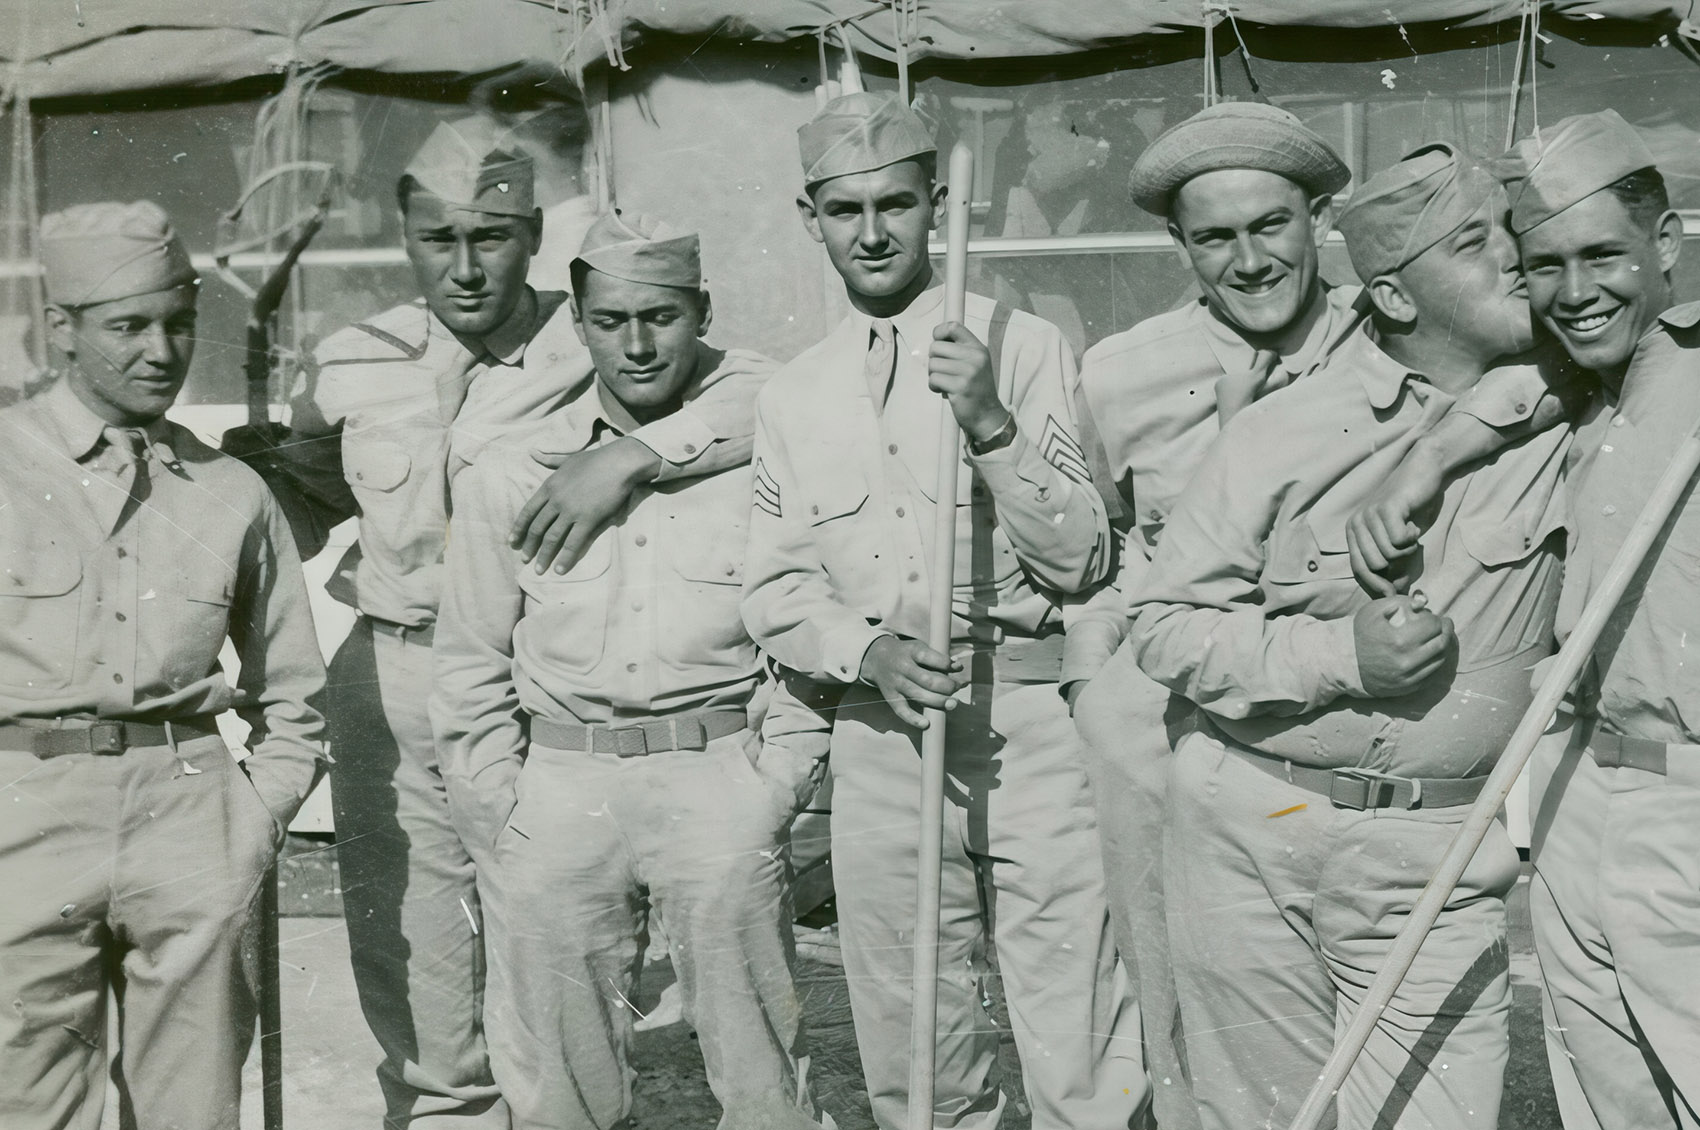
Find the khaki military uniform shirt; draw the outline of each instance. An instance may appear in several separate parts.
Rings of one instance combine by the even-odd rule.
[[[290,463],[318,482],[331,475],[347,482],[341,508],[330,505],[329,523],[359,513],[359,541],[346,554],[329,588],[333,596],[371,616],[412,627],[434,623],[439,596],[450,478],[494,445],[529,450],[527,433],[564,405],[586,394],[594,372],[587,352],[577,339],[564,293],[530,292],[510,319],[480,343],[463,342],[440,323],[421,300],[398,308],[327,338],[292,401]],[[662,481],[747,462],[752,428],[751,396],[765,373],[762,365],[731,365],[719,372],[725,386],[712,386],[690,409],[633,432],[663,460]],[[311,493],[323,500],[334,493],[322,488]]]
[[[1558,619],[1560,638],[1567,636],[1607,572],[1643,506],[1679,446],[1700,419],[1700,302],[1672,308],[1643,336],[1619,389],[1605,383],[1579,427],[1572,481],[1573,532]],[[1689,668],[1690,642],[1700,648],[1700,499],[1691,485],[1593,649],[1593,671],[1583,681],[1582,711],[1597,714],[1607,728],[1619,734],[1674,743],[1700,743],[1700,662]]]
[[[1152,317],[1091,347],[1083,359],[1080,378],[1085,404],[1127,519],[1120,533],[1117,578],[1086,603],[1070,610],[1063,682],[1071,682],[1093,676],[1124,639],[1127,626],[1125,593],[1136,585],[1155,548],[1170,509],[1220,430],[1219,395],[1236,396],[1227,385],[1244,384],[1242,405],[1315,371],[1363,319],[1358,287],[1325,287],[1318,296],[1319,314],[1306,338],[1286,355],[1260,354],[1202,298],[1180,309]]]
[[[855,311],[827,337],[780,370],[758,399],[755,456],[755,498],[743,611],[751,635],[782,664],[824,682],[854,682],[867,648],[883,633],[925,640],[928,621],[930,556],[940,415],[949,410],[943,398],[927,389],[926,366],[934,328],[943,323],[943,288],[921,294],[892,324],[896,360],[889,377],[871,378],[868,362],[874,320]],[[1018,432],[1010,445],[984,455],[967,454],[958,480],[953,634],[958,641],[1040,637],[1060,630],[1059,597],[1099,581],[1108,567],[1108,532],[1104,511],[1077,439],[1074,415],[1075,372],[1071,352],[1056,327],[1017,310],[1008,321],[996,367],[1000,395],[1015,417]],[[982,342],[989,338],[993,301],[970,294],[965,323]]]
[[[242,464],[203,445],[186,429],[162,419],[146,428],[145,467],[139,476],[127,469],[130,459],[103,435],[103,424],[62,380],[38,396],[0,412],[0,721],[73,717],[159,722],[214,715],[233,708],[251,726],[249,773],[272,814],[286,824],[316,780],[322,757],[322,720],[316,705],[326,680],[298,558],[280,512],[265,484]],[[218,658],[226,636],[234,641],[241,666],[236,687],[229,685]]]
[[[1417,581],[1433,610],[1454,620],[1459,642],[1457,674],[1405,699],[1368,701],[1360,681],[1352,617],[1370,599],[1353,578],[1345,538],[1346,522],[1419,436],[1452,408],[1456,399],[1395,362],[1376,345],[1366,327],[1341,347],[1320,371],[1240,412],[1223,432],[1173,510],[1146,577],[1133,594],[1132,642],[1145,673],[1207,710],[1216,724],[1239,741],[1297,762],[1459,777],[1471,775],[1502,748],[1528,699],[1528,667],[1549,648],[1559,580],[1556,532],[1565,524],[1562,471],[1569,434],[1556,428],[1509,447],[1448,484],[1438,516],[1422,537]]]
[[[434,644],[435,680],[432,713],[447,774],[473,785],[473,795],[495,797],[516,774],[526,746],[525,716],[608,725],[700,710],[745,710],[763,677],[761,661],[738,613],[753,480],[748,464],[698,478],[641,488],[567,573],[538,572],[507,545],[506,529],[548,471],[523,451],[488,457],[456,479],[443,606]],[[634,431],[636,424],[599,384],[551,418],[533,445],[560,454],[580,451]],[[712,379],[725,354],[701,345],[701,370]]]

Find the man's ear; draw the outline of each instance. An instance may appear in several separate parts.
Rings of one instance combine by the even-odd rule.
[[[824,239],[821,229],[818,213],[811,196],[806,192],[798,195],[795,202],[801,220],[811,238],[818,243],[824,243]]]
[[[540,250],[544,221],[544,216],[541,208],[535,208],[526,225],[530,238],[529,255],[536,256]]]
[[[1312,226],[1315,246],[1320,250],[1333,227],[1334,215],[1331,195],[1324,194],[1310,199],[1307,209]]]
[[[706,289],[699,289],[698,294],[699,308],[700,312],[697,331],[697,337],[704,337],[708,331],[712,322],[713,314],[711,299],[709,293]]]
[[[587,339],[583,323],[580,299],[578,293],[574,291],[568,295],[568,301],[574,332],[581,344],[588,345]]]
[[[1671,210],[1664,213],[1659,220],[1655,236],[1655,243],[1658,253],[1661,271],[1667,274],[1674,269],[1679,259],[1683,240],[1683,223],[1677,211]]]
[[[1180,225],[1171,218],[1166,223],[1166,229],[1176,250],[1180,257],[1183,264],[1190,270],[1192,269],[1192,257]]]
[[[1400,325],[1409,326],[1417,320],[1418,312],[1407,287],[1396,273],[1379,275],[1370,281],[1367,288],[1371,300],[1377,310],[1384,316]]]
[[[946,183],[939,182],[932,185],[930,196],[930,202],[932,210],[932,229],[941,230],[946,227],[948,220],[947,214],[948,210],[947,206],[949,187]]]
[[[74,357],[76,353],[77,336],[75,330],[76,317],[72,311],[58,304],[48,303],[44,310],[49,340],[55,348],[68,357]]]

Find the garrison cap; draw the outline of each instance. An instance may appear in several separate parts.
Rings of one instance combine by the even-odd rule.
[[[1615,111],[1609,110],[1566,117],[1551,127],[1521,139],[1495,165],[1495,172],[1505,184],[1511,203],[1510,229],[1518,236],[1632,172],[1656,166],[1655,157],[1638,132]]]
[[[1500,188],[1497,179],[1475,160],[1442,142],[1416,149],[1394,165],[1367,179],[1338,218],[1337,226],[1345,237],[1352,266],[1364,282],[1399,270],[1464,225]]]
[[[1174,193],[1187,181],[1203,173],[1223,169],[1255,169],[1276,173],[1298,184],[1312,196],[1337,194],[1350,180],[1350,170],[1328,144],[1290,112],[1263,103],[1225,102],[1206,108],[1168,129],[1141,153],[1132,170],[1130,185],[1133,200],[1142,208],[1158,216],[1169,216]]]
[[[488,213],[526,217],[533,216],[533,161],[493,123],[481,117],[471,117],[439,124],[416,153],[403,172],[421,188],[454,207]]]
[[[587,232],[578,255],[573,262],[619,279],[647,284],[695,289],[701,289],[700,241],[698,234],[680,230],[663,221],[642,214],[614,211],[599,218]]]
[[[832,100],[798,130],[800,154],[806,190],[830,178],[875,170],[909,159],[936,153],[936,143],[922,120],[894,94],[857,92]]]
[[[132,203],[104,202],[74,206],[42,217],[40,254],[49,301],[68,307],[81,307],[169,289],[198,281],[187,252],[161,206],[144,199]]]

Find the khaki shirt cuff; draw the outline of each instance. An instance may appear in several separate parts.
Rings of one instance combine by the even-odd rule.
[[[1083,619],[1069,624],[1065,638],[1060,678],[1060,683],[1065,691],[1070,683],[1091,679],[1102,669],[1120,645],[1126,633],[1116,631],[1112,625],[1098,620]]]
[[[867,651],[876,640],[892,633],[866,624],[844,626],[826,633],[822,641],[822,673],[847,684],[859,682],[861,665]]]
[[[1320,652],[1319,659],[1323,665],[1319,682],[1332,692],[1326,702],[1342,695],[1359,698],[1369,697],[1363,686],[1356,652],[1354,622],[1352,616],[1339,619],[1325,622],[1325,627],[1332,637],[1332,646]]]
[[[650,423],[631,433],[630,437],[650,448],[664,462],[655,481],[660,482],[693,476],[690,465],[713,445],[719,437],[705,424],[687,411],[680,411]]]

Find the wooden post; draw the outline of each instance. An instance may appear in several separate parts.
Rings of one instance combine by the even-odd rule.
[[[1583,670],[1600,635],[1700,466],[1700,419],[1696,422],[1648,499],[1595,594],[1591,598],[1510,741],[1391,948],[1387,960],[1371,982],[1360,1005],[1291,1124],[1291,1130],[1316,1130],[1418,953],[1421,945],[1452,894],[1565,694]]]
[[[913,955],[913,1000],[907,1130],[932,1130],[937,1030],[938,951],[947,713],[941,709],[926,709],[927,728],[923,731],[916,914]],[[947,403],[940,422],[934,520],[928,646],[943,655],[951,654],[957,483],[961,465],[960,428]],[[945,321],[961,323],[965,317],[966,265],[974,155],[965,144],[958,142],[950,156],[945,287]]]

